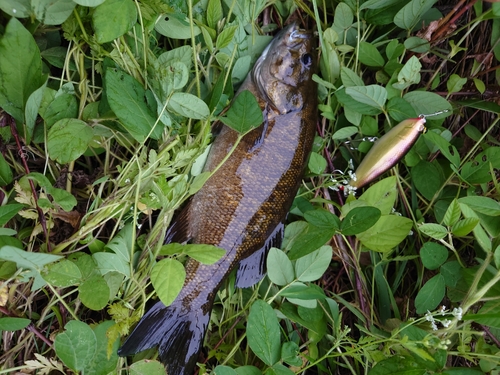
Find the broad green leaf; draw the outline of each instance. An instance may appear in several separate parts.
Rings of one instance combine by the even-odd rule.
[[[327,229],[323,227],[319,228],[312,225],[308,225],[307,229],[296,236],[289,249],[288,256],[292,261],[306,255],[318,249],[322,246],[326,244],[336,232],[336,229]]]
[[[479,213],[491,216],[500,216],[500,203],[497,201],[488,197],[476,196],[470,196],[466,197],[458,198],[458,203],[465,204],[473,210]]]
[[[158,21],[155,25],[155,30],[161,34],[169,38],[176,39],[191,39],[191,27],[187,18],[182,21],[174,17],[170,17],[168,20],[162,19]],[[197,36],[201,31],[198,26],[194,25],[193,28],[194,35],[192,36]]]
[[[394,24],[403,29],[410,30],[419,22],[422,17],[438,0],[412,0],[404,6],[396,15],[394,18]]]
[[[192,63],[192,50],[191,46],[182,46],[162,53],[157,59],[156,63],[158,67],[171,65],[172,63],[177,61],[181,62],[188,67],[188,70],[191,69]]]
[[[456,198],[455,197],[448,207],[443,219],[443,223],[448,226],[453,226],[460,219],[461,213],[460,207]]]
[[[383,108],[387,99],[387,90],[383,86],[377,85],[371,85],[367,86],[355,86],[346,88],[346,93],[358,102],[363,103],[376,108]]]
[[[425,53],[429,52],[430,48],[430,43],[425,39],[424,39],[417,37],[410,37],[404,41],[404,45],[406,49],[416,53]]]
[[[427,374],[427,366],[418,362],[414,359],[408,356],[397,355],[393,355],[388,358],[383,360],[379,362],[369,371],[368,375],[386,375],[390,374],[395,375],[423,375]]]
[[[75,1],[69,0],[32,0],[32,7],[37,19],[44,24],[49,25],[58,25],[63,23],[70,16],[74,9],[76,5]]]
[[[365,247],[375,251],[383,252],[387,252],[391,250],[405,239],[409,234],[412,227],[413,223],[410,219],[404,217],[392,215],[382,215],[375,225],[366,231],[357,235],[357,237]]]
[[[118,360],[117,350],[119,346],[119,341],[117,337],[111,343],[107,333],[108,329],[117,324],[111,320],[107,320],[92,328],[96,338],[96,349],[95,354],[91,361],[88,364],[83,372],[88,375],[106,375],[113,372],[116,368]]]
[[[54,346],[57,356],[63,361],[66,366],[75,371],[83,371],[90,363],[95,354],[97,341],[95,334],[91,328],[83,322],[72,320],[65,325],[65,331],[57,335],[55,339]]]
[[[78,117],[78,104],[75,95],[68,93],[62,93],[62,94],[55,96],[53,100],[49,103],[45,110],[41,114],[45,121],[47,128],[51,128],[54,124],[60,120],[65,119],[70,119]],[[47,95],[47,90],[44,90],[44,95]]]
[[[315,251],[305,256],[298,259],[295,264],[295,272],[297,280],[304,282],[314,281],[319,279],[322,276],[329,266],[332,256],[333,252],[331,246],[323,246]]]
[[[238,375],[262,375],[262,373],[257,367],[249,365],[245,365],[247,366],[241,366],[236,368],[235,370]]]
[[[243,134],[262,124],[263,118],[262,112],[254,95],[249,90],[243,90],[236,98],[227,112],[225,116],[220,118],[223,123],[239,133]]]
[[[346,236],[359,234],[367,230],[373,226],[378,221],[381,216],[381,212],[378,208],[374,207],[367,206],[365,207],[357,207],[350,210],[346,216],[341,222],[340,231],[341,229],[342,234]]]
[[[407,101],[402,98],[398,97],[390,98],[386,107],[389,114],[392,118],[398,122],[401,122],[410,118],[414,118],[418,116],[417,115],[413,107]]]
[[[466,236],[477,226],[479,222],[479,218],[468,218],[460,220],[452,226],[451,230],[452,234],[456,236],[457,237],[462,237]]]
[[[22,124],[24,120],[25,106],[31,94],[41,86],[42,86],[46,79],[42,72],[42,63],[38,47],[32,35],[17,19],[13,17],[9,21],[6,26],[3,35],[0,40],[0,107],[17,120],[18,124]]]
[[[85,281],[78,287],[79,293],[79,297],[82,303],[87,307],[92,310],[97,311],[101,310],[105,308],[109,300],[110,291],[107,283],[102,276],[95,275]]]
[[[354,16],[352,11],[350,7],[345,3],[340,2],[335,9],[334,20],[334,26],[340,29],[347,29],[352,26],[354,20]]]
[[[168,306],[173,302],[183,287],[186,274],[184,267],[180,262],[174,259],[163,259],[156,263],[151,272],[151,281],[156,292],[163,303]]]
[[[130,264],[119,255],[106,252],[98,252],[91,255],[94,259],[101,274],[102,275],[115,271],[127,277],[130,277]]]
[[[43,97],[43,93],[45,89],[46,85],[45,84],[41,86],[30,95],[26,103],[25,112],[25,130],[26,144],[29,144],[33,135],[34,130],[36,121],[38,117],[38,111]]]
[[[220,50],[226,47],[230,44],[233,39],[238,26],[229,26],[224,29],[218,36],[216,40],[216,47]]]
[[[206,17],[207,19],[207,23],[210,28],[215,29],[217,28],[217,24],[223,17],[223,11],[222,7],[221,0],[210,0],[208,1]]]
[[[153,128],[156,121],[156,117],[146,103],[145,98],[146,93],[143,87],[131,76],[115,69],[108,69],[105,76],[106,84],[106,93],[109,104],[111,108],[127,131],[139,142],[144,141]],[[152,138],[157,139],[161,136],[162,130],[161,126],[156,125],[151,135]]]
[[[175,92],[170,99],[167,106],[177,113],[185,117],[193,119],[205,119],[209,117],[210,111],[208,107],[204,101],[197,97],[191,94],[187,93],[179,92]]]
[[[294,282],[293,284],[288,287],[281,290],[279,295],[286,297],[290,299],[303,300],[322,300],[325,298],[325,294],[321,288],[314,284],[306,285],[302,283],[298,282]]]
[[[88,7],[95,7],[101,5],[106,0],[72,0],[79,5],[85,6]]]
[[[458,167],[460,163],[460,156],[455,146],[451,145],[443,136],[443,133],[440,135],[433,131],[429,131],[424,134],[424,139],[428,140],[437,146],[441,152],[454,166]]]
[[[62,261],[48,265],[46,269],[42,274],[44,279],[50,284],[57,287],[67,287],[75,284],[80,281],[82,275],[78,267],[75,263],[68,260],[62,260]]]
[[[281,359],[286,363],[292,366],[301,366],[302,364],[302,360],[300,356],[299,357],[300,350],[298,344],[292,341],[287,342],[283,343],[281,350]]]
[[[438,268],[447,260],[448,256],[448,250],[443,246],[439,244],[432,242],[426,242],[420,250],[420,255],[423,266],[430,270],[434,270]]]
[[[267,257],[267,271],[269,279],[276,285],[283,286],[291,283],[294,279],[294,272],[293,267],[291,262],[287,256],[284,252],[276,248],[271,248]]]
[[[445,284],[444,277],[440,274],[433,277],[425,283],[418,293],[415,299],[415,305],[417,314],[423,314],[429,310],[430,311],[434,310],[441,302],[445,295]]]
[[[280,357],[280,327],[274,310],[265,302],[261,300],[256,300],[251,307],[246,328],[248,344],[252,350],[266,365],[271,366],[279,361]]]
[[[215,375],[238,375],[236,371],[230,367],[229,366],[219,365],[214,370]]]
[[[476,239],[478,244],[483,248],[483,250],[489,253],[493,250],[491,240],[490,238],[481,225],[476,225],[473,230]],[[459,198],[459,203],[462,213],[465,218],[478,218],[477,214],[474,211],[470,206],[464,203],[461,203]]]
[[[212,245],[200,244],[188,244],[184,246],[185,248],[184,253],[188,255],[192,258],[203,264],[211,265],[215,263],[223,257],[227,253],[224,249]]]
[[[264,375],[294,375],[295,373],[289,368],[280,363],[276,363],[265,371]]]
[[[447,83],[447,89],[449,94],[453,93],[461,91],[461,90],[467,81],[467,78],[462,78],[458,75],[457,74],[453,74],[448,78]]]
[[[92,22],[94,27],[96,38],[98,43],[105,43],[110,42],[123,35],[135,25],[137,21],[137,9],[133,1],[129,0],[107,0],[97,6],[92,14]]]
[[[318,175],[322,174],[325,170],[327,166],[327,162],[323,156],[315,152],[311,152],[309,156],[308,165],[308,167],[311,173]]]
[[[443,182],[443,176],[438,169],[438,167],[433,163],[423,160],[411,169],[411,173],[413,182],[418,191],[427,199],[432,199],[436,193],[440,188]]]
[[[360,114],[367,115],[376,115],[382,112],[381,108],[376,107],[362,103],[356,100],[350,95],[346,94],[346,88],[342,88],[334,92],[335,96],[340,103],[351,110],[355,112],[359,112]]]
[[[448,110],[447,112],[433,116],[432,119],[440,119],[448,117],[452,112],[452,108],[450,104],[447,100],[436,94],[431,92],[421,91],[410,91],[402,97],[413,106],[413,107],[419,116],[421,114],[426,115]]]
[[[418,227],[419,231],[432,238],[438,240],[442,239],[448,234],[448,230],[443,226],[439,224],[429,223],[425,224],[422,224]]]
[[[359,132],[359,128],[356,126],[348,126],[342,128],[338,130],[332,135],[332,139],[335,140],[339,140],[346,139]]]
[[[4,317],[0,318],[0,331],[14,331],[23,329],[27,327],[31,322],[31,320],[29,319],[14,317]]]
[[[132,375],[166,375],[167,373],[165,368],[163,364],[157,361],[145,359],[138,361],[133,363],[130,367],[129,374]]]
[[[50,186],[46,187],[46,191],[51,195],[55,203],[59,205],[64,211],[69,212],[77,205],[77,201],[74,195],[65,190]]]
[[[0,3],[0,9],[12,17],[21,18],[26,18],[32,15],[31,3],[30,0],[2,0]]]
[[[461,268],[462,268],[458,262],[459,261],[450,261],[443,264],[440,269],[440,274],[444,277],[445,283],[446,285],[450,287],[455,287],[456,286],[458,281],[461,277]]]
[[[11,183],[13,179],[13,174],[9,164],[7,162],[2,154],[0,154],[0,187],[3,187]],[[1,213],[0,215],[0,223],[1,221]],[[2,225],[4,224],[0,224],[0,226]]]
[[[398,2],[400,0],[369,0],[360,5],[360,10],[367,9],[380,9]]]
[[[487,301],[476,314],[468,314],[464,316],[464,320],[471,320],[479,324],[484,325],[491,327],[500,328],[500,307],[498,301]]]
[[[75,160],[82,155],[87,149],[93,137],[93,132],[92,128],[82,121],[74,118],[70,118],[60,120],[53,125],[50,129],[47,136],[47,147],[50,158],[62,164],[64,164]]]
[[[338,229],[340,226],[340,221],[338,217],[330,212],[326,210],[322,209],[317,209],[313,210],[309,210],[304,213],[304,217],[307,222],[319,228],[334,229]]]
[[[418,84],[421,78],[420,71],[422,67],[421,63],[416,56],[412,56],[405,64],[398,74],[397,78],[397,82],[392,84],[393,87],[399,90],[403,90],[412,85],[413,84]]]
[[[385,63],[384,59],[378,50],[373,44],[363,41],[359,43],[359,53],[358,58],[361,63],[367,66],[372,67],[382,67]]]
[[[340,72],[340,76],[342,80],[344,87],[363,86],[364,86],[364,83],[362,79],[359,75],[349,68],[347,67],[342,67]]]
[[[25,205],[14,203],[10,204],[9,204],[2,206],[0,206],[0,226],[3,226],[19,212],[24,206]]]
[[[397,190],[396,177],[392,176],[381,180],[376,183],[368,188],[358,199],[365,202],[369,205],[377,208],[381,211],[382,215],[387,215],[391,213],[393,209],[397,196]]]

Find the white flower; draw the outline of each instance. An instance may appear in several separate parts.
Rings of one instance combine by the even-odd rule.
[[[454,308],[452,312],[452,315],[456,317],[459,320],[463,319],[462,318],[463,311],[461,307],[457,307],[459,308]]]
[[[441,324],[446,328],[450,326],[448,325],[450,325],[452,321],[447,319],[443,319],[445,320],[441,321]]]

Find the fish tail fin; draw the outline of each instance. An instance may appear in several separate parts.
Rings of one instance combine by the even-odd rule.
[[[210,309],[199,308],[195,307],[191,308],[184,307],[181,301],[176,301],[167,308],[162,302],[158,302],[146,313],[122,346],[118,351],[119,356],[127,356],[157,346],[160,359],[165,366],[169,375],[193,375],[199,352],[202,346],[210,315]]]

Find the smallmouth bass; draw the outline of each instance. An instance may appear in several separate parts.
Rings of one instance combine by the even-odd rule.
[[[270,246],[279,246],[283,233],[283,223],[299,187],[308,155],[311,151],[317,119],[317,85],[311,80],[315,69],[314,46],[312,34],[301,29],[294,23],[282,30],[269,44],[238,91],[248,90],[255,95],[264,114],[263,124],[245,135],[227,160],[192,198],[167,232],[166,242],[186,242],[216,245],[226,250],[226,254],[213,265],[204,265],[192,259],[186,262],[186,278],[182,291],[168,308],[160,300],[145,314],[118,352],[119,356],[127,356],[158,345],[160,361],[165,365],[169,375],[192,375],[202,346],[214,299],[218,289],[230,272],[238,266],[237,287],[248,287],[259,281],[264,275],[265,257]],[[213,171],[221,162],[238,139],[238,133],[224,125],[212,145],[204,170]]]

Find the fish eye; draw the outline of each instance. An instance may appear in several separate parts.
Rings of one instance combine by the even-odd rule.
[[[301,56],[301,61],[304,66],[309,67],[312,63],[312,58],[311,54],[307,53],[306,53]]]

